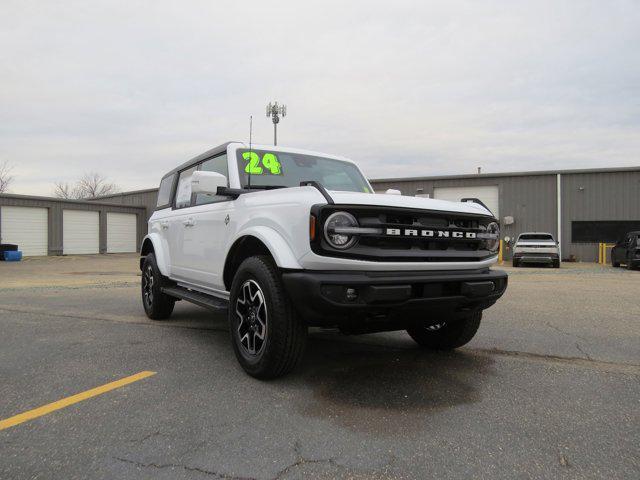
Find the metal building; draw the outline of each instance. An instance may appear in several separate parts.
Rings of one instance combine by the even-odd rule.
[[[404,195],[421,196],[459,201],[463,198],[480,198],[500,220],[502,236],[514,239],[519,234],[526,231],[540,231],[552,233],[560,241],[562,259],[573,258],[579,261],[593,262],[598,260],[598,242],[615,242],[624,231],[640,230],[640,167],[545,171],[382,179],[370,180],[377,193],[391,188],[400,190]]]
[[[138,251],[141,241],[147,230],[147,211],[145,206],[128,205],[102,201],[72,200],[23,195],[0,194],[0,243],[8,243],[17,244],[25,256],[133,252]]]

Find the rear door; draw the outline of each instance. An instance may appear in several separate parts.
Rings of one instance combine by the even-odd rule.
[[[191,176],[197,167],[192,167],[178,173],[178,177],[175,196],[172,211],[166,220],[168,223],[168,241],[170,256],[171,276],[178,280],[193,281],[193,275],[190,271],[189,266],[193,261],[187,257],[196,255],[194,248],[194,239],[193,230],[194,222],[191,208],[193,199],[191,187]]]

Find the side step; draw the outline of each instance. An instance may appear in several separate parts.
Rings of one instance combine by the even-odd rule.
[[[228,301],[209,295],[182,287],[178,286],[172,287],[163,287],[162,292],[173,297],[180,299],[182,299],[208,309],[216,311],[222,311],[227,309],[228,305]]]

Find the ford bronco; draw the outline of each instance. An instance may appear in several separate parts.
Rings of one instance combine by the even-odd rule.
[[[336,328],[348,334],[404,330],[421,346],[432,349],[453,349],[468,343],[479,328],[483,310],[494,304],[507,288],[507,274],[489,268],[497,259],[500,227],[492,214],[483,205],[376,193],[355,163],[345,158],[297,149],[230,142],[203,153],[164,175],[160,184],[156,209],[149,221],[149,232],[141,244],[142,300],[147,317],[157,320],[169,318],[178,299],[228,313],[231,341],[238,361],[247,373],[258,378],[273,378],[291,371],[302,357],[309,326]]]

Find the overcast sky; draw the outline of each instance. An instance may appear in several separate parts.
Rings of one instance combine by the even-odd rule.
[[[280,123],[280,144],[351,156],[371,178],[475,172],[478,165],[486,172],[640,165],[640,1],[427,2],[240,1],[61,2],[0,0],[0,159],[14,164],[12,193],[51,194],[53,181],[72,181],[86,171],[100,171],[125,190],[154,187],[166,170],[226,140],[248,140],[249,114],[254,116],[254,142],[272,142],[272,126],[264,112],[267,101],[278,100],[288,105],[288,116]]]

